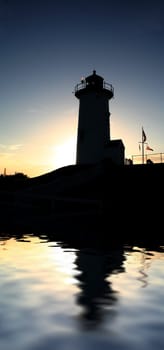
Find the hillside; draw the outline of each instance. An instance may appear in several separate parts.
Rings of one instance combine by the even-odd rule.
[[[68,166],[35,178],[22,180],[20,188],[17,181],[13,186],[3,189],[1,184],[0,199],[0,208],[2,216],[1,222],[4,228],[9,227],[23,228],[25,230],[56,232],[61,237],[70,235],[77,236],[78,231],[78,240],[88,234],[94,239],[97,234],[103,238],[108,239],[112,237],[117,240],[126,237],[126,239],[137,236],[144,239],[153,236],[153,240],[164,235],[161,230],[163,217],[163,194],[164,164],[129,165],[125,166],[117,166],[106,162],[102,164],[82,166]]]

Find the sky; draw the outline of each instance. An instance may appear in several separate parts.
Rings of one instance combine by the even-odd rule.
[[[7,174],[22,172],[31,177],[37,176],[76,162],[76,147],[79,103],[74,94],[75,85],[80,82],[82,77],[90,75],[94,70],[114,87],[114,97],[109,103],[110,113],[111,139],[122,139],[125,147],[125,157],[130,158],[134,155],[139,154],[139,143],[142,139],[142,126],[146,134],[148,143],[155,153],[164,153],[164,4],[163,0],[150,1],[106,0],[97,1],[51,0],[0,0],[0,174],[6,169]]]

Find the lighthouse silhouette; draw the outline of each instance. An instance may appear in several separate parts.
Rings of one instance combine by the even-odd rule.
[[[95,70],[93,70],[93,74],[85,78],[81,79],[81,82],[75,86],[75,95],[79,100],[79,111],[78,124],[77,139],[76,162],[78,164],[92,164],[101,162],[105,160],[110,160],[116,164],[124,164],[124,146],[122,140],[110,140],[110,121],[109,100],[113,98],[114,94],[114,89],[112,85],[105,82],[101,76],[97,75]]]

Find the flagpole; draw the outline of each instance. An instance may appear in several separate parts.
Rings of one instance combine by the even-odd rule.
[[[142,140],[143,141],[139,142],[139,149],[140,147],[140,142],[142,145],[142,164],[144,164],[145,160],[144,149],[144,145],[147,139],[147,137],[143,128],[142,126]],[[146,150],[149,150],[153,151],[153,149],[149,147],[148,143],[146,143],[147,145]],[[146,153],[146,157],[147,159],[147,155]]]
[[[142,143],[141,141],[142,145],[142,164],[144,164],[144,144],[147,138],[143,128],[142,126]]]
[[[142,164],[144,164],[144,145],[143,136],[142,139]]]

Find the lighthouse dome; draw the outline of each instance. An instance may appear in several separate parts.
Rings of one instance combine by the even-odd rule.
[[[86,77],[85,81],[86,79],[86,85],[89,86],[101,87],[101,88],[103,87],[103,83],[104,79],[101,76],[97,75],[95,70],[93,70],[93,74],[87,77]]]

